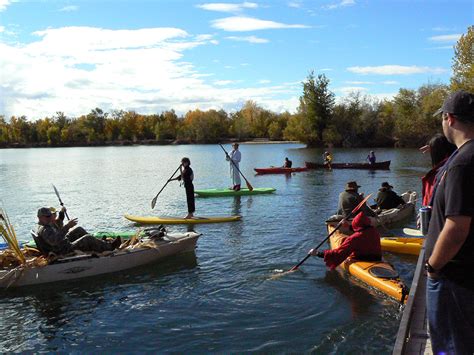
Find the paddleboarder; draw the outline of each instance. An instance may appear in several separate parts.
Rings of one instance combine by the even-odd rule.
[[[171,181],[175,180],[183,182],[185,187],[186,195],[188,210],[188,214],[183,218],[190,219],[194,217],[195,207],[194,187],[193,183],[194,175],[192,168],[190,167],[191,163],[189,158],[185,157],[181,161],[181,174],[177,177],[171,180]]]
[[[237,143],[233,143],[232,146],[233,150],[227,155],[226,156],[226,160],[230,162],[230,172],[232,179],[233,186],[232,189],[238,192],[241,188],[241,181],[240,174],[238,170],[240,161],[241,161],[241,153],[239,150],[239,144]]]

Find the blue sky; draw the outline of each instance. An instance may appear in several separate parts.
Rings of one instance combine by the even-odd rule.
[[[401,88],[416,88],[425,83],[447,83],[450,77],[454,43],[474,20],[473,1],[342,0],[306,1],[302,0],[221,2],[195,1],[133,1],[129,0],[49,1],[0,0],[0,115],[26,115],[32,119],[53,115],[58,110],[70,115],[86,114],[93,108],[134,110],[140,113],[154,113],[173,108],[180,113],[196,108],[238,110],[246,100],[253,100],[263,107],[279,112],[286,110],[295,112],[302,89],[301,84],[310,70],[326,74],[331,81],[330,87],[340,100],[355,90],[379,99],[392,97]]]

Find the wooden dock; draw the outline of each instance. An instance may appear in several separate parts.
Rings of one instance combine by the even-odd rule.
[[[414,276],[410,290],[408,301],[403,312],[393,352],[394,355],[432,354],[431,345],[429,338],[426,311],[426,274],[424,269],[425,251],[424,245],[419,256]]]

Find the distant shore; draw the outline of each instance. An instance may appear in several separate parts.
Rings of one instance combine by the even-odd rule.
[[[32,148],[54,148],[77,147],[125,146],[142,145],[180,145],[203,144],[215,144],[220,143],[227,144],[237,142],[241,144],[303,144],[298,141],[274,141],[267,139],[258,138],[247,140],[248,139],[242,140],[225,138],[221,140],[213,142],[197,142],[186,140],[139,140],[135,141],[129,140],[107,141],[99,142],[85,142],[63,143],[52,145],[44,143],[12,143],[0,145],[0,149],[9,149]]]

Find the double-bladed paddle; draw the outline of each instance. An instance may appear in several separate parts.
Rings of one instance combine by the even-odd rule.
[[[366,203],[372,194],[370,194],[362,200],[351,212],[347,217],[342,219],[336,226],[334,230],[322,241],[312,250],[317,250],[322,245],[342,226],[345,221],[355,215]],[[298,264],[291,268],[289,271],[290,272],[297,270],[311,255],[311,253],[308,253],[305,258],[301,260]]]
[[[223,150],[225,153],[227,158],[231,161],[233,165],[237,170],[243,178],[245,180],[247,187],[249,191],[253,191],[253,187],[252,186],[240,170],[232,159],[229,155],[228,153],[223,146],[219,143],[219,145]]]
[[[58,198],[61,206],[64,207],[64,203],[62,201],[58,191],[54,184],[52,184],[54,190],[56,195],[57,195]],[[66,217],[69,221],[70,219],[68,215],[66,209],[64,212]]]
[[[153,210],[156,204],[157,199],[160,194],[171,180],[172,180],[174,176],[180,169],[182,165],[181,163],[178,167],[167,181],[158,193],[153,199],[151,203],[151,207]]]

